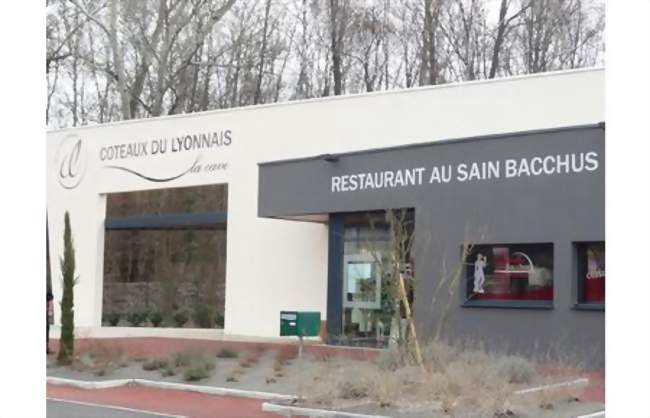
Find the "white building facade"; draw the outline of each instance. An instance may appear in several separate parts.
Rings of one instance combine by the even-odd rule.
[[[102,326],[103,261],[107,194],[122,192],[228,183],[227,256],[225,287],[225,335],[275,337],[279,335],[279,313],[283,310],[320,311],[326,319],[328,304],[328,223],[296,222],[258,217],[259,164],[265,162],[481,136],[597,124],[604,121],[604,69],[588,69],[491,80],[222,110],[52,131],[47,134],[47,202],[53,294],[57,303],[62,295],[59,260],[62,256],[64,213],[69,211],[76,252],[78,283],[75,287],[75,324],[93,330]],[[60,305],[55,303],[55,323],[59,325]]]

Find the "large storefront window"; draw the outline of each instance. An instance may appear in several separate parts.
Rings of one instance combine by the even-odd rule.
[[[588,242],[576,244],[578,260],[578,303],[583,304],[604,305],[605,301],[605,242]]]
[[[104,251],[103,310],[104,325],[168,327],[223,328],[224,320],[227,223],[225,216],[227,205],[227,185],[204,186],[109,194],[107,199],[106,229]]]
[[[484,306],[543,307],[552,305],[553,297],[553,244],[495,244],[493,245],[477,245],[473,247],[466,261],[466,306]]]
[[[396,290],[391,258],[391,243],[392,238],[390,225],[386,220],[386,213],[376,213],[352,214],[345,216],[343,267],[343,318],[341,342],[350,345],[382,347],[388,345],[390,340],[398,338],[399,328],[396,323],[404,322],[396,316]],[[403,221],[410,234],[413,234],[413,216],[412,211],[405,216]],[[404,276],[409,294],[412,295],[412,281],[410,274]],[[410,263],[407,267],[410,273]]]

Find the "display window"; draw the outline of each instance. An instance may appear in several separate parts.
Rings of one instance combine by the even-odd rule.
[[[587,304],[604,305],[605,301],[605,242],[586,242],[576,244],[578,268],[577,270],[578,278],[578,304]]]
[[[466,305],[489,306],[552,306],[553,296],[553,244],[542,243],[537,244],[485,244],[473,246],[465,262],[466,266]]]

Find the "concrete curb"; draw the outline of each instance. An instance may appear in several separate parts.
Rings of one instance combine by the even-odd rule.
[[[588,414],[575,417],[576,418],[598,418],[605,417],[606,415],[606,411],[604,410],[602,411],[600,411]]]
[[[133,379],[120,379],[100,381],[83,381],[79,380],[56,377],[47,376],[46,383],[50,384],[71,386],[83,389],[101,389],[119,387],[128,385],[133,383]]]
[[[250,398],[262,400],[272,400],[281,401],[292,400],[296,396],[269,392],[253,391],[220,387],[187,384],[146,380],[144,379],[133,379],[134,383],[142,386],[156,388],[189,391],[214,395],[218,395],[240,397]]]
[[[262,405],[262,411],[274,413],[281,415],[290,417],[295,416],[304,416],[314,418],[392,418],[387,416],[373,415],[355,413],[327,410],[292,406],[280,405],[268,402],[264,402]]]
[[[580,378],[570,381],[563,382],[551,384],[525,389],[518,390],[513,393],[516,395],[520,395],[538,392],[540,391],[549,390],[570,386],[585,386],[589,384],[589,378]]]
[[[285,401],[294,399],[296,396],[290,395],[257,391],[252,391],[219,387],[155,381],[137,378],[131,379],[122,379],[99,381],[85,381],[55,377],[48,376],[46,380],[48,384],[59,385],[65,385],[85,389],[101,389],[118,387],[130,385],[136,385],[154,388],[188,391],[207,394],[249,398],[263,400]]]

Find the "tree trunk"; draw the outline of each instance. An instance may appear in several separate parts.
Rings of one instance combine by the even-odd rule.
[[[118,0],[111,0],[110,5],[110,27],[109,40],[111,47],[117,82],[118,92],[120,100],[120,105],[123,120],[131,119],[132,116],[130,108],[129,95],[126,84],[126,77],[124,65],[124,59],[119,42],[118,35],[120,32],[118,28],[118,13],[117,6]]]
[[[338,0],[330,0],[330,19],[331,41],[332,65],[332,70],[334,82],[334,95],[342,95],[342,82],[341,59],[342,38],[340,33],[341,19]]]
[[[504,36],[506,27],[506,22],[505,17],[507,12],[508,2],[507,0],[501,0],[500,10],[499,15],[499,21],[497,30],[497,34],[494,45],[489,75],[488,78],[494,78],[499,65],[499,55],[501,47],[503,43]]]
[[[262,39],[257,78],[253,104],[257,104],[260,103],[261,95],[261,87],[262,85],[265,56],[267,47],[268,27],[269,16],[271,3],[271,0],[267,0],[266,3],[264,19]]]

